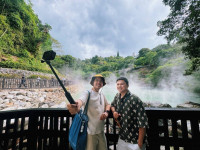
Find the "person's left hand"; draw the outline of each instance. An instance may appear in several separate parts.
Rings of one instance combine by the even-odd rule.
[[[102,115],[101,113],[100,120],[104,120],[108,117],[108,113],[106,112],[105,111]]]

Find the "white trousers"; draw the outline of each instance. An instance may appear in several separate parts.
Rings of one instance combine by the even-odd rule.
[[[119,139],[118,142],[117,146],[117,150],[146,150],[146,144],[143,144],[142,149],[137,145],[139,144],[133,144],[126,142],[123,140]]]

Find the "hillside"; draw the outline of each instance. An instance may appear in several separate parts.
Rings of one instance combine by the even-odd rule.
[[[174,72],[181,76],[187,75],[194,80],[189,81],[185,81],[181,84],[181,88],[190,86],[195,93],[200,93],[200,77],[199,70],[190,75],[188,68],[191,68],[192,64],[192,60],[185,59],[185,55],[181,53],[184,45],[176,44],[171,45],[165,44],[163,45],[159,45],[152,49],[146,48],[139,49],[139,54],[136,58],[132,56],[122,57],[118,52],[116,56],[101,57],[97,55],[89,59],[81,60],[71,56],[72,55],[63,55],[57,56],[53,62],[52,60],[52,65],[63,74],[74,74],[73,76],[79,75],[84,79],[88,79],[94,74],[99,73],[107,77],[114,75],[118,77],[123,75],[128,76],[128,75],[137,74],[140,80],[153,87],[160,87],[164,78],[168,82],[174,74]],[[51,46],[57,42],[49,33],[51,26],[47,24],[42,24],[38,17],[33,11],[31,3],[26,4],[24,0],[0,0],[0,67],[26,70],[47,73],[52,73],[48,66],[44,63],[41,63],[42,53],[53,48]]]
[[[143,48],[139,51],[139,55],[137,57],[129,56],[125,57],[121,57],[119,53],[117,56],[113,56],[105,57],[95,56],[90,59],[81,60],[73,57],[69,55],[56,56],[55,60],[52,63],[59,71],[65,74],[74,74],[75,76],[80,75],[84,79],[89,79],[94,74],[101,74],[110,79],[113,75],[117,77],[122,76],[137,76],[139,80],[140,80],[145,84],[154,88],[163,88],[163,86],[170,88],[170,87],[174,86],[191,92],[200,93],[200,75],[199,71],[193,72],[193,74],[188,74],[187,70],[191,65],[191,60],[185,58],[185,56],[181,51],[182,45],[177,44],[171,45],[164,44],[166,45],[159,45],[152,49]]]
[[[51,49],[52,42],[51,37],[49,33],[51,26],[47,24],[43,25],[36,14],[34,14],[31,4],[27,4],[22,0],[1,0],[0,3],[0,61],[0,67],[7,68],[11,68],[27,70],[34,71],[47,72],[51,73],[47,65],[40,62],[43,52],[47,50]]]

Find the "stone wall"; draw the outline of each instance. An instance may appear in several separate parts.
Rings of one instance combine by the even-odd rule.
[[[46,76],[52,78],[50,77],[54,77],[54,75],[52,74],[38,72],[23,70],[15,69],[5,68],[1,68],[0,66],[0,74],[16,74],[20,76],[24,75],[28,77],[28,76],[33,75],[39,75]]]

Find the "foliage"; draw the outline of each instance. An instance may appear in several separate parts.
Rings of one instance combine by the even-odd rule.
[[[128,56],[124,58],[119,56],[113,56],[102,58],[104,57],[95,56],[90,59],[81,60],[73,57],[69,55],[64,55],[60,56],[56,56],[55,60],[51,62],[53,63],[52,64],[55,68],[60,69],[65,66],[66,67],[72,68],[74,70],[82,70],[83,72],[82,76],[84,77],[82,78],[88,78],[85,76],[90,76],[95,73],[100,73],[106,75],[104,76],[109,76],[112,72],[116,72],[119,70],[126,68],[133,67],[134,65],[135,58],[131,56]]]
[[[65,55],[60,58],[64,61],[65,61],[66,65],[69,67],[73,67],[76,59],[70,55]]]
[[[157,50],[156,52],[158,53],[154,56],[153,61],[155,62],[153,62],[155,66],[157,66],[165,64],[168,60],[173,58],[174,57],[179,57],[179,55],[181,55],[180,49],[182,48],[178,46],[180,45],[174,45],[167,49]]]
[[[137,66],[144,66],[145,64],[145,57],[139,57],[135,62],[134,64]]]
[[[199,87],[200,77],[200,71],[196,71],[198,72],[193,73],[194,78],[198,81],[199,81],[199,82],[195,82],[195,85],[193,85],[193,92],[194,92],[200,95],[200,85]]]
[[[0,18],[0,51],[1,57],[7,58],[3,60],[0,57],[0,67],[15,68],[29,70],[49,72],[46,65],[40,63],[40,60],[44,51],[51,49],[52,42],[51,37],[48,30],[51,30],[51,26],[47,24],[43,25],[36,14],[34,14],[31,3],[27,4],[22,0],[0,0],[0,13],[1,11]],[[17,59],[11,59],[9,55],[11,55]]]
[[[0,74],[0,78],[12,78],[10,79],[17,78],[21,78],[21,75],[19,74]],[[43,75],[31,75],[26,78],[31,79],[37,79],[39,76],[41,79],[45,79],[50,80],[51,78],[47,76]]]
[[[159,86],[157,85],[161,82],[160,81],[164,79],[168,81],[170,78],[171,72],[172,74],[172,69],[175,67],[180,67],[182,63],[183,64],[184,64],[183,59],[182,57],[178,57],[178,58],[168,60],[164,65],[158,67],[154,70],[153,71],[153,72],[147,75],[146,81],[151,83],[154,86]]]
[[[100,73],[105,77],[109,77],[110,74],[111,76],[112,72],[108,71],[105,71]]]
[[[153,86],[158,86],[158,85],[162,78],[163,80],[164,76],[165,78],[169,76],[171,72],[171,66],[173,65],[163,65],[165,66],[160,66],[149,75],[148,76],[147,81],[150,81]]]
[[[138,58],[143,57],[151,50],[147,48],[143,48],[139,51],[139,55]]]
[[[113,73],[117,76],[120,76],[120,70],[125,69],[134,70],[136,67],[136,69],[140,68],[139,72],[139,76],[146,79],[150,84],[151,83],[155,86],[157,86],[159,82],[163,77],[167,77],[171,72],[170,72],[173,67],[178,65],[179,64],[184,63],[181,61],[182,59],[182,55],[181,51],[182,45],[176,44],[172,45],[164,44],[156,47],[152,50],[148,49],[142,49],[142,51],[146,51],[140,55],[144,56],[142,57],[135,58],[131,56],[123,57],[118,56],[113,56],[102,58],[104,57],[95,56],[90,59],[81,60],[68,56],[56,56],[56,58],[54,62],[54,67],[58,68],[62,68],[63,65],[67,66],[75,70],[81,70],[81,76],[85,79],[95,73],[99,73],[102,74],[107,77]],[[181,59],[181,60],[177,59],[177,58],[181,58]]]
[[[37,71],[42,72],[51,73],[51,72],[49,68],[46,64],[40,62],[42,61],[38,60],[34,59],[36,58],[22,57],[21,58],[19,57],[13,56],[9,54],[5,55],[4,53],[3,57],[7,58],[0,61],[0,66],[4,68],[10,68],[26,70],[33,71]]]
[[[170,44],[162,44],[160,45],[159,45],[152,49],[152,51],[159,51],[164,49],[168,49],[172,47]]]
[[[21,78],[21,75],[15,74],[0,74],[0,78]]]
[[[145,56],[145,65],[154,66],[156,66],[157,65],[155,60],[155,56],[159,55],[157,53],[153,51],[149,51]]]
[[[0,2],[0,10],[2,10],[1,19],[2,20],[3,18],[3,22],[0,23],[4,26],[0,29],[0,33],[6,32],[5,33],[1,38],[1,41],[5,43],[6,52],[7,51],[16,52],[12,54],[14,54],[20,50],[21,49],[25,49],[32,53],[35,57],[38,53],[43,42],[45,42],[49,37],[48,31],[52,28],[47,24],[43,25],[42,25],[40,20],[38,19],[37,15],[35,15],[30,5],[28,5],[22,0],[3,0],[1,1]]]
[[[168,18],[163,21],[158,21],[158,25],[160,28],[158,32],[158,35],[166,35],[166,39],[170,42],[178,41],[179,43],[183,43],[187,44],[182,48],[183,53],[185,53],[188,58],[192,60],[192,67],[188,70],[191,72],[197,70],[200,66],[200,23],[199,25],[200,19],[200,1],[198,0],[163,0],[164,4],[170,6],[171,11],[169,15],[168,14]]]
[[[61,60],[61,56],[56,56],[54,60],[51,62],[52,66],[58,69],[63,67],[65,64],[65,62],[62,58]]]
[[[199,10],[199,1],[194,1],[188,0],[188,8],[185,4],[186,0],[164,0],[165,5],[170,5],[172,11],[168,19],[158,23],[160,29],[158,33],[160,35],[165,35],[169,42],[174,40],[185,44],[163,44],[157,46],[151,50],[147,48],[142,48],[139,52],[138,59],[131,56],[123,57],[120,56],[118,51],[117,56],[101,57],[97,55],[89,59],[82,60],[75,58],[70,55],[57,55],[54,61],[52,61],[52,65],[57,69],[62,70],[63,67],[67,67],[78,72],[85,79],[96,73],[100,73],[107,77],[112,73],[119,77],[123,71],[120,70],[130,70],[142,69],[139,72],[141,78],[144,78],[155,86],[157,86],[161,78],[169,76],[171,68],[182,62],[176,59],[181,53],[181,50],[192,60],[186,65],[191,66],[191,70],[196,70],[200,60],[199,57],[199,31]],[[55,39],[50,36],[49,31],[51,30],[51,26],[47,24],[42,24],[37,15],[33,13],[31,1],[28,5],[22,0],[1,0],[0,3],[0,67],[21,69],[33,71],[37,71],[51,73],[51,71],[45,63],[40,62],[43,52],[52,49],[56,49],[59,53],[63,50],[61,44]],[[34,75],[29,78],[37,78]],[[185,74],[190,74],[190,69],[187,73]],[[196,91],[200,91],[197,86]],[[40,76],[40,78],[46,78],[41,76]]]
[[[51,78],[47,76],[43,75],[31,75],[26,78],[31,79],[37,79],[39,76],[41,79],[45,79],[50,80]]]
[[[58,54],[52,62],[52,64],[55,68],[60,69],[63,67],[69,67],[73,68],[77,65],[75,63],[76,58],[75,58],[70,55],[66,55],[60,56]]]
[[[155,66],[156,64],[155,57],[159,55],[156,54],[158,53],[150,50],[148,52],[143,55],[143,57],[138,57],[136,61],[135,60],[135,65],[138,66],[145,66],[143,65],[150,66]]]

